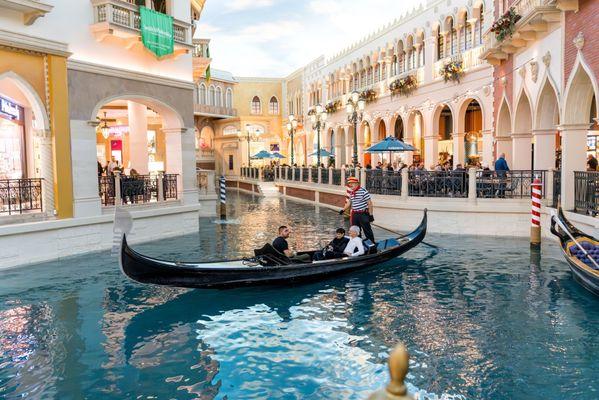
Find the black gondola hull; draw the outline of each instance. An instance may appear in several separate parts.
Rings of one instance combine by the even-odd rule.
[[[364,269],[390,261],[419,244],[424,238],[426,234],[427,218],[425,213],[422,222],[416,230],[405,236],[397,239],[399,244],[374,254],[351,258],[307,263],[276,266],[251,266],[243,265],[242,260],[211,263],[189,263],[169,262],[148,257],[136,252],[127,245],[126,237],[123,236],[120,261],[123,273],[133,280],[141,283],[190,288],[228,288],[255,285],[278,284],[292,285],[297,283],[324,279],[342,274]]]

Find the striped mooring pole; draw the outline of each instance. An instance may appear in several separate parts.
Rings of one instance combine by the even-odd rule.
[[[224,176],[221,176],[219,180],[219,185],[220,213],[220,218],[224,220],[225,218],[226,220],[226,180]]]
[[[542,186],[542,182],[538,178],[534,178],[532,185],[532,195],[531,226],[531,246],[539,246],[541,243],[541,208]]]

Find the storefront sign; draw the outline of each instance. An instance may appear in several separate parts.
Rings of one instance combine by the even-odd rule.
[[[125,134],[129,132],[129,126],[125,125],[114,125],[116,126],[111,126],[109,129],[109,135],[115,137],[121,137]]]
[[[21,120],[20,106],[4,98],[0,97],[0,111],[3,115],[15,120]]]
[[[145,47],[155,54],[159,58],[174,53],[174,42],[173,19],[171,16],[151,10],[145,7],[140,7],[142,41]]]

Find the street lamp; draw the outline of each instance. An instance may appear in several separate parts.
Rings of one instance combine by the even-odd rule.
[[[261,128],[253,127],[249,124],[246,124],[246,136],[248,151],[248,166],[251,167],[251,151],[250,146],[251,142],[255,142],[259,140],[259,135],[262,133],[260,129]]]
[[[326,121],[328,115],[326,110],[321,106],[323,105],[318,104],[315,109],[315,111],[311,116],[311,120],[313,127],[317,132],[317,167],[321,167],[321,156],[320,133],[321,129],[325,127]]]
[[[363,114],[365,107],[365,100],[360,98],[360,93],[356,91],[353,91],[350,98],[347,103],[346,109],[348,116],[348,122],[353,123],[354,127],[353,144],[353,162],[354,168],[357,167],[358,161],[357,133],[357,126],[358,122],[362,120]]]
[[[289,114],[289,121],[286,126],[289,135],[291,140],[291,153],[290,157],[291,161],[291,166],[295,165],[294,164],[294,135],[296,131],[298,124],[298,122],[293,114]]]

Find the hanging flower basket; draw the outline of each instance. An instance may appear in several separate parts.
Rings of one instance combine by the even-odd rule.
[[[376,100],[377,96],[377,94],[375,90],[371,89],[367,89],[360,94],[360,99],[364,100],[366,103],[370,103]]]
[[[342,104],[341,100],[337,100],[329,102],[325,105],[325,110],[328,114],[332,114],[338,111],[342,108]]]
[[[443,66],[440,70],[440,75],[443,76],[445,82],[451,81],[459,83],[461,78],[464,73],[463,67],[462,65],[462,61],[450,61]]]
[[[504,15],[494,22],[490,30],[491,32],[495,33],[496,38],[499,42],[503,41],[507,36],[512,37],[515,30],[515,25],[522,17],[517,13],[512,6]]]
[[[392,95],[399,95],[408,96],[416,90],[418,85],[416,77],[413,75],[408,75],[408,76],[394,80],[389,87]]]

